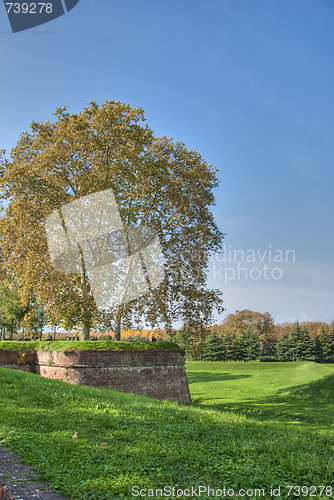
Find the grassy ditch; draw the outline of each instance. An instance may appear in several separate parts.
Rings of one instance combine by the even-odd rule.
[[[334,364],[319,364],[312,362],[251,363],[235,362],[186,362],[187,376],[194,405],[204,409],[212,409],[246,416],[257,420],[280,423],[284,422],[298,428],[318,431],[322,428],[325,433],[334,432]]]

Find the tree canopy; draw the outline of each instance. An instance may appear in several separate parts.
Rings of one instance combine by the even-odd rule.
[[[80,113],[70,114],[65,107],[56,110],[54,120],[42,123],[32,122],[30,130],[23,133],[8,158],[4,150],[0,156],[0,188],[5,212],[0,221],[0,248],[6,273],[18,282],[23,302],[33,293],[56,323],[61,320],[66,328],[82,325],[83,337],[88,339],[90,328],[104,323],[108,329],[113,329],[119,339],[121,324],[130,327],[145,318],[146,323],[171,329],[174,321],[180,320],[194,329],[211,322],[213,310],[223,311],[221,291],[206,289],[206,275],[209,255],[222,249],[222,233],[215,223],[211,208],[214,203],[213,191],[218,185],[215,168],[207,164],[198,152],[186,148],[184,144],[165,137],[155,137],[152,130],[145,123],[144,111],[119,102],[107,101],[101,105],[91,102]],[[85,271],[75,274],[66,274],[53,269],[49,255],[45,232],[45,220],[54,211],[59,211],[63,205],[87,195],[111,188],[113,190],[122,222],[128,226],[148,226],[158,233],[165,262],[165,277],[161,285],[143,297],[102,312],[97,309]]]
[[[273,353],[275,344],[278,339],[278,337],[273,318],[268,312],[262,313],[245,309],[244,309],[228,315],[223,321],[221,325],[214,325],[209,328],[225,336],[227,334],[238,337],[247,330],[250,330],[257,334],[260,340],[263,353],[269,355]]]

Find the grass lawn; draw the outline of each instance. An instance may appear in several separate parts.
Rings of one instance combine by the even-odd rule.
[[[286,423],[302,429],[323,430],[325,434],[334,433],[334,364],[318,364],[311,362],[282,363],[236,362],[187,362],[187,375],[192,397],[193,405],[200,408],[211,409],[247,416],[263,422]]]
[[[0,341],[0,350],[21,351],[35,351],[39,350],[48,351],[55,351],[68,352],[72,350],[79,350],[83,351],[96,350],[125,351],[163,351],[167,350],[176,351],[182,351],[176,343],[160,341],[156,342],[130,341],[64,341],[49,341],[43,340],[41,341]]]
[[[60,381],[44,379],[36,375],[0,368],[0,443],[21,454],[26,463],[33,465],[52,486],[75,500],[99,500],[137,497],[131,495],[132,487],[137,486],[145,490],[138,498],[162,498],[153,490],[170,486],[184,489],[204,485],[213,488],[257,488],[266,490],[264,498],[270,498],[270,488],[281,486],[281,495],[274,498],[287,498],[286,485],[314,486],[321,485],[333,486],[334,471],[333,400],[334,366],[309,363],[292,364],[228,363],[201,363],[187,363],[190,388],[195,402],[192,408],[141,397],[88,387],[70,385]],[[331,498],[329,489],[321,494],[312,489],[312,495],[304,494],[304,498]],[[202,494],[201,499],[219,497]]]

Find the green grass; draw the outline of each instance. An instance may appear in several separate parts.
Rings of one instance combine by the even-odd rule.
[[[275,498],[286,498],[285,485],[333,485],[334,469],[333,444],[333,413],[330,413],[333,400],[333,387],[330,382],[334,369],[333,365],[322,366],[311,363],[290,364],[230,363],[187,363],[191,391],[195,400],[195,407],[185,407],[175,404],[106,390],[68,384],[13,370],[0,369],[0,442],[23,457],[24,461],[34,466],[52,486],[75,500],[95,500],[131,498],[131,488],[136,485],[146,489],[177,485],[181,488],[208,484],[211,488],[264,488],[267,492],[273,486],[282,486],[282,495]],[[299,396],[306,402],[303,416],[295,425],[292,410],[287,411],[286,404],[293,406]],[[321,402],[322,408],[317,418],[322,419],[319,425],[314,420],[316,407]],[[323,494],[311,498],[331,498]],[[153,498],[149,494],[137,498]],[[76,431],[79,438],[71,439]],[[202,494],[201,499],[209,498]]]
[[[311,362],[282,363],[234,362],[188,362],[186,366],[188,379],[191,390],[193,404],[201,408],[212,409],[235,414],[239,414],[269,422],[284,422],[298,427],[319,430],[323,429],[326,433],[334,431],[334,364],[319,364]]]
[[[183,352],[177,344],[171,342],[157,341],[159,342],[137,341],[47,341],[44,340],[40,341],[0,341],[0,350],[29,351],[35,351],[39,350],[48,351],[57,351],[68,352],[76,349],[84,351],[93,350],[130,351],[142,351],[146,350],[163,351],[167,350]]]

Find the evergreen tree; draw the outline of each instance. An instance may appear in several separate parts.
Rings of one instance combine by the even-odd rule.
[[[260,341],[257,334],[250,329],[248,329],[242,332],[241,336],[236,339],[235,344],[235,358],[238,360],[248,361],[253,360],[258,358],[260,353]]]
[[[327,362],[330,356],[331,346],[331,337],[330,333],[325,325],[322,325],[318,332],[318,333],[315,340],[316,348],[317,361],[320,362]]]
[[[292,361],[302,360],[301,359],[302,347],[303,341],[303,337],[302,330],[298,321],[297,321],[293,327],[292,328],[290,335],[291,342],[290,347],[291,352],[290,353],[290,357],[292,354]]]
[[[326,362],[330,363],[334,363],[334,329],[330,332],[329,339],[328,350],[326,358]]]
[[[276,347],[277,357],[279,361],[293,361],[293,348],[292,343],[291,336],[285,336],[280,338],[276,345]]]
[[[315,361],[318,363],[323,363],[325,358],[323,345],[322,343],[319,335],[317,335],[314,340],[314,351]]]
[[[218,337],[217,332],[211,332],[207,337],[205,341],[204,340],[204,345],[202,350],[201,359],[207,361],[219,361],[223,360],[224,356],[224,349],[222,339]]]
[[[276,346],[278,359],[281,361],[314,361],[316,358],[314,343],[307,328],[302,329],[298,321],[293,327],[289,335],[280,339]]]
[[[235,336],[229,332],[227,332],[221,336],[222,345],[223,353],[223,361],[226,361],[235,360]]]
[[[307,328],[305,327],[304,327],[301,332],[301,339],[300,343],[298,347],[298,356],[301,360],[306,361],[315,361],[315,358],[314,343]]]

